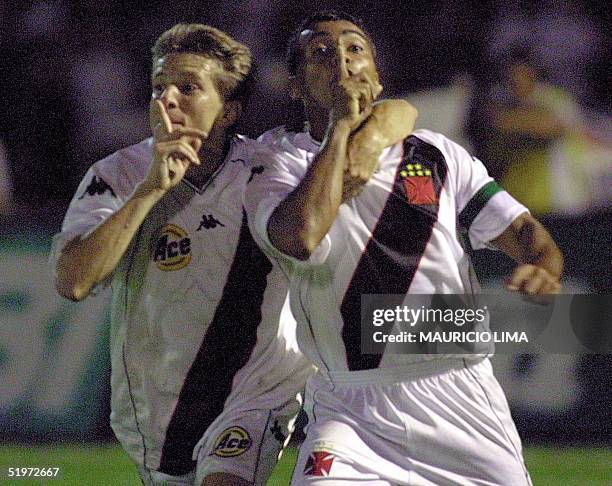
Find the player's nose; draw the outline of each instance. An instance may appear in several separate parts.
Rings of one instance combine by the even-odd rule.
[[[168,85],[162,93],[159,99],[163,104],[167,111],[178,106],[177,98],[179,94],[179,91],[177,87],[173,85]]]
[[[341,80],[349,77],[353,75],[351,67],[351,61],[350,57],[346,51],[339,45],[336,49],[335,59],[336,58],[337,71]]]

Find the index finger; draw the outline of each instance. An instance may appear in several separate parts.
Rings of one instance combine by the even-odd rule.
[[[172,124],[168,115],[162,102],[158,100],[154,100],[152,105],[150,118],[154,136],[158,138],[169,135],[172,131]]]
[[[172,133],[179,138],[184,136],[189,137],[194,137],[199,139],[204,140],[208,138],[208,133],[202,130],[196,128],[188,127],[177,127]]]
[[[361,74],[369,85],[371,90],[371,92],[373,99],[377,98],[380,93],[382,89],[382,87],[379,83],[375,83],[373,79],[369,73],[365,71],[364,70]]]

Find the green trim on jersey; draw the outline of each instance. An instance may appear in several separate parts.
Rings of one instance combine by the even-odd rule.
[[[462,227],[468,230],[476,217],[488,202],[492,196],[503,190],[495,181],[490,181],[478,190],[478,191],[469,201],[459,215],[459,221]]]

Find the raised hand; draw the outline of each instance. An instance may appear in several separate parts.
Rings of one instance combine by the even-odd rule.
[[[150,114],[150,121],[155,139],[152,164],[143,184],[150,190],[159,190],[166,191],[175,186],[180,182],[191,164],[200,165],[198,152],[208,134],[198,129],[180,127],[173,130],[171,121],[162,103],[158,100],[152,100]]]
[[[333,123],[343,122],[348,124],[351,130],[357,129],[368,117],[372,111],[372,103],[382,88],[378,84],[374,84],[367,73],[364,72],[350,76],[340,76],[338,81],[334,85],[332,89],[333,103],[330,114],[330,118]]]

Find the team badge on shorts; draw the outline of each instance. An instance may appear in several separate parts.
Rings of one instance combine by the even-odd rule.
[[[237,426],[233,426],[224,430],[215,441],[211,455],[215,455],[219,457],[233,457],[238,456],[246,452],[250,448],[252,441],[248,432],[244,428]]]
[[[332,453],[325,451],[312,451],[310,454],[305,466],[304,471],[304,476],[328,476],[335,457]]]
[[[410,204],[424,205],[437,204],[437,198],[433,183],[431,170],[423,167],[422,164],[416,164],[408,164],[401,170],[400,175],[402,179],[407,198]]]

